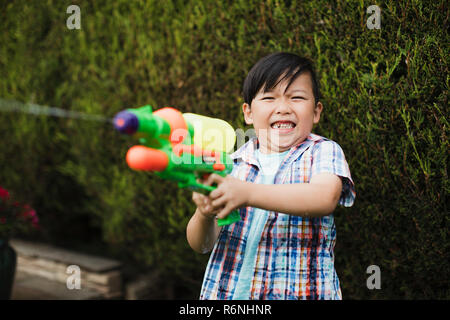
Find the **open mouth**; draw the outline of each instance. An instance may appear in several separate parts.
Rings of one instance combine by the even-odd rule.
[[[274,129],[292,129],[297,125],[294,122],[290,121],[277,121],[273,123],[272,122],[271,127]]]

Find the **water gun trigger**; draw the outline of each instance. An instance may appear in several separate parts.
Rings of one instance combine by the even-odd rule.
[[[201,174],[203,175],[201,176],[203,180],[209,179],[207,178],[212,174],[210,173],[203,173],[205,174]],[[214,188],[218,187],[217,186],[217,183],[214,183],[210,186]]]

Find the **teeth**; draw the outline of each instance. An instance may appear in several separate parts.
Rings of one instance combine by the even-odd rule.
[[[293,128],[294,126],[294,124],[292,123],[276,123],[271,126],[274,128],[278,128],[278,129],[282,128],[284,129],[289,128]]]

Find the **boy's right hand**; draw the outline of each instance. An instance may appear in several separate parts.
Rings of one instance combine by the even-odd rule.
[[[210,219],[215,218],[215,216],[221,211],[219,210],[213,210],[212,201],[209,197],[203,194],[194,191],[193,194],[192,198],[195,204],[196,204],[199,211],[203,216]],[[206,178],[205,180],[201,179],[197,179],[197,182],[204,184],[206,184]]]
[[[195,251],[204,254],[212,250],[219,236],[221,228],[216,221],[217,215],[219,211],[215,212],[212,205],[212,200],[209,196],[199,192],[193,192],[192,198],[197,206],[197,209],[189,221],[186,230],[188,243]],[[197,179],[197,182],[206,185],[210,185],[214,182],[206,182],[206,179]]]
[[[200,213],[204,216],[211,219],[214,218],[217,213],[213,212],[213,208],[210,200],[209,197],[202,194],[201,193],[193,192],[193,196],[192,198],[196,205]]]

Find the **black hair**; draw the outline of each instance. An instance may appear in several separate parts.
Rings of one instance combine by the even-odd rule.
[[[277,52],[264,57],[255,64],[249,72],[244,82],[243,91],[244,102],[250,105],[253,100],[262,87],[264,86],[263,91],[264,92],[270,91],[282,81],[289,78],[288,88],[297,77],[306,72],[309,72],[311,78],[313,94],[314,94],[315,104],[319,101],[320,95],[318,83],[312,61],[306,58],[291,53],[281,52]]]

